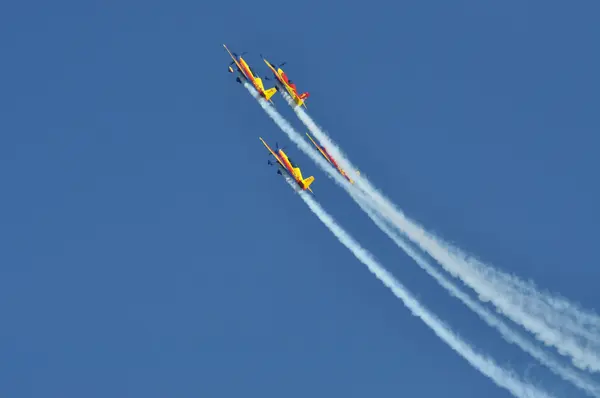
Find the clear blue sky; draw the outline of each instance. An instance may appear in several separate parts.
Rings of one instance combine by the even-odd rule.
[[[7,397],[298,397],[315,396],[508,397],[436,338],[326,230],[267,164],[267,155],[257,136],[285,146],[306,175],[316,175],[313,188],[321,203],[427,305],[474,345],[562,397],[580,397],[580,392],[561,382],[498,336],[441,289],[374,227],[356,205],[286,139],[227,70],[228,57],[221,43],[238,52],[247,51],[252,67],[266,75],[260,52],[274,62],[287,61],[286,70],[302,91],[310,91],[309,111],[371,179],[407,213],[437,233],[498,266],[592,308],[600,309],[597,227],[600,222],[599,158],[600,58],[598,51],[600,2],[442,1],[349,3],[344,1],[261,2],[143,1],[93,2],[63,1],[7,2],[0,10],[0,185],[0,395]],[[301,128],[280,97],[274,98],[278,108]]]

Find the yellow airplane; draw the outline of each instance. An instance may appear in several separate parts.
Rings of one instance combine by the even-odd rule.
[[[273,104],[270,98],[277,92],[277,88],[273,87],[265,90],[261,79],[255,75],[245,60],[240,56],[230,51],[224,43],[223,45],[233,60],[230,64],[228,69],[230,73],[234,73],[234,70],[232,66],[234,62],[241,77],[247,81],[251,82],[260,95],[262,97]],[[238,76],[236,81],[241,84],[242,80]]]
[[[262,142],[269,151],[272,156],[274,156],[280,169],[284,170],[289,176],[293,178],[298,185],[302,190],[308,190],[313,193],[310,187],[314,180],[313,176],[304,179],[300,170],[285,153],[282,149],[277,148],[277,153],[271,149],[265,141],[260,137],[259,137]],[[270,165],[274,165],[269,159],[268,164]],[[278,174],[282,175],[281,170],[278,170]]]
[[[279,84],[285,88],[294,101],[298,106],[304,106],[306,109],[305,100],[311,95],[307,92],[300,94],[298,94],[296,86],[287,76],[280,66],[282,66],[286,63],[284,62],[276,67],[263,58],[264,61],[273,73]],[[269,80],[268,77],[264,79]]]
[[[339,173],[347,179],[350,183],[354,184],[354,182],[347,174],[338,164],[335,160],[328,152],[324,146],[318,145],[308,133],[306,133],[306,134],[310,140],[319,151],[325,159],[337,169]],[[356,170],[357,175],[360,175],[360,171]]]

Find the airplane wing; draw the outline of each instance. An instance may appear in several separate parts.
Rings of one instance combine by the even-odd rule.
[[[327,154],[322,150],[320,146],[316,144],[316,143],[308,133],[306,133],[306,134],[315,147],[316,147],[326,160],[331,164],[333,164],[333,163]]]

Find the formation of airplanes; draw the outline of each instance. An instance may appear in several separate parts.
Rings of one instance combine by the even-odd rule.
[[[308,92],[298,93],[295,83],[293,83],[281,68],[286,62],[276,65],[271,64],[268,60],[261,56],[275,78],[276,82],[276,86],[265,89],[262,79],[252,70],[247,61],[243,59],[244,52],[240,55],[230,51],[225,44],[222,44],[232,59],[228,69],[230,73],[235,73],[234,64],[239,75],[235,80],[241,84],[243,79],[253,86],[262,98],[274,105],[271,99],[275,93],[281,90],[286,90],[289,95],[297,106],[303,106],[307,108],[305,101],[310,95]],[[278,174],[283,175],[282,171],[294,180],[300,189],[313,193],[310,185],[315,181],[313,176],[304,178],[299,167],[295,164],[285,152],[277,146],[275,151],[260,137],[261,141],[267,149],[270,155],[274,157],[277,163],[272,163],[269,159],[268,164],[278,166]],[[344,177],[351,183],[355,183],[339,165],[323,145],[319,144],[307,133],[309,139],[323,157]],[[266,81],[271,79],[265,76]],[[360,174],[357,169],[355,173]]]

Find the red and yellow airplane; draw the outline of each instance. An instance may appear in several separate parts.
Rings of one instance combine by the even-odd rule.
[[[320,152],[326,160],[336,168],[340,174],[346,178],[350,183],[354,184],[354,182],[347,174],[337,163],[335,160],[328,152],[323,146],[317,144],[313,139],[307,132],[306,134],[310,140],[314,145]],[[360,175],[360,171],[356,170],[357,175]]]
[[[289,174],[295,181],[302,190],[308,190],[313,193],[310,187],[314,180],[313,175],[307,178],[303,178],[300,170],[285,153],[282,149],[278,149],[277,153],[272,150],[261,137],[259,137],[262,142],[269,151],[272,156],[277,160],[279,168],[283,170]],[[269,166],[274,164],[269,160]],[[282,174],[280,169],[277,174]]]
[[[265,90],[261,79],[256,75],[253,72],[245,60],[240,56],[230,51],[224,43],[223,45],[233,60],[230,64],[228,69],[230,73],[234,73],[234,70],[232,66],[234,62],[241,77],[248,81],[252,83],[254,87],[262,97],[269,101],[273,104],[273,103],[270,99],[277,91],[277,87],[273,87]],[[241,84],[242,82],[239,76],[236,81]]]
[[[298,94],[296,86],[287,76],[284,72],[280,67],[286,63],[284,62],[276,67],[263,58],[264,61],[271,70],[276,78],[280,85],[286,89],[294,101],[298,106],[303,106],[306,108],[304,101],[309,97],[309,93],[307,92],[300,94]]]

